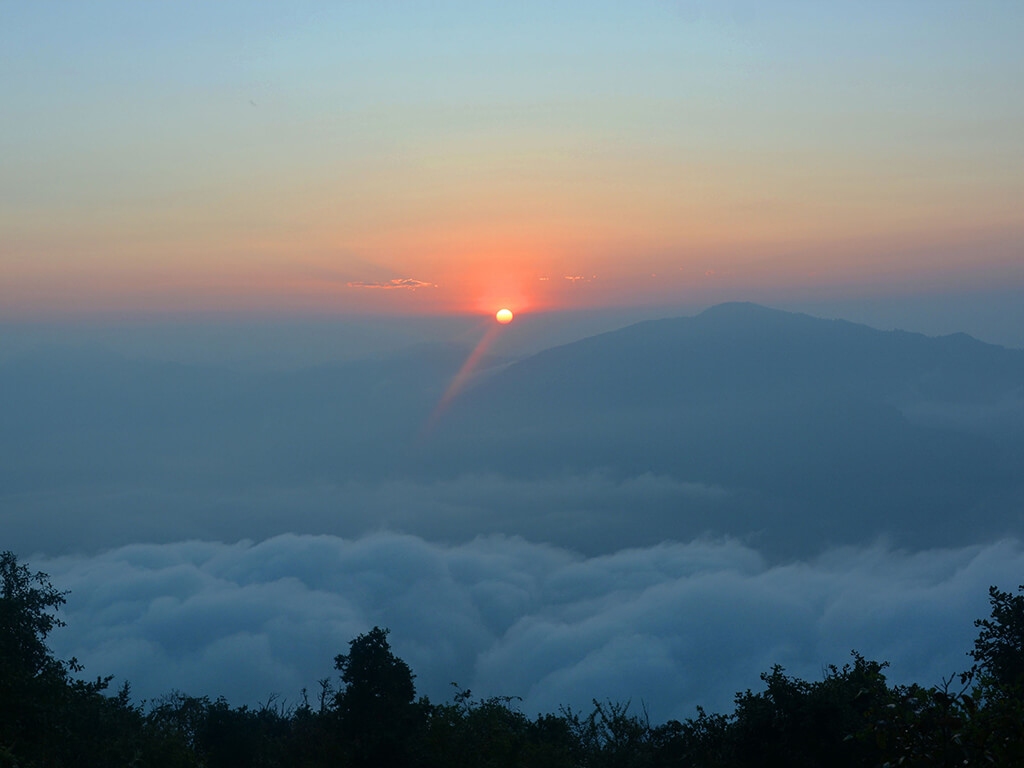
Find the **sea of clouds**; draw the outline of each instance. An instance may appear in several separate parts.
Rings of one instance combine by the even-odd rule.
[[[735,539],[671,542],[588,557],[567,549],[497,534],[445,545],[413,535],[382,532],[357,537],[285,534],[257,542],[188,541],[119,547],[98,554],[35,558],[28,565],[48,573],[57,588],[71,590],[62,615],[68,624],[51,635],[51,646],[60,657],[76,656],[85,666],[84,676],[115,674],[114,685],[129,679],[136,697],[152,699],[175,688],[194,695],[225,695],[233,705],[256,704],[275,694],[293,704],[321,678],[333,677],[333,656],[347,651],[349,640],[376,625],[390,628],[393,649],[415,670],[418,692],[438,701],[450,699],[454,681],[478,695],[518,695],[528,713],[588,707],[593,699],[629,700],[647,708],[653,721],[692,716],[697,706],[728,712],[735,692],[760,686],[759,675],[777,663],[804,679],[820,679],[827,665],[846,663],[852,650],[891,663],[890,680],[931,685],[969,666],[975,619],[988,615],[987,587],[1015,588],[1024,572],[1024,549],[1018,540],[911,553],[877,546],[835,549],[810,559],[779,564]]]

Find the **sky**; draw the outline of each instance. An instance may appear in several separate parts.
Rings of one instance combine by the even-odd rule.
[[[933,308],[967,295],[1004,297],[1023,288],[1024,102],[1013,97],[1024,74],[1024,11],[1017,2],[699,3],[173,3],[4,3],[0,18],[0,318],[11,320],[194,312],[436,314],[674,305],[707,306],[731,298],[780,303],[870,300],[905,295],[934,297]]]
[[[654,722],[727,707],[775,663],[811,680],[855,650],[891,665],[894,680],[932,685],[963,669],[989,584],[1012,590],[1024,563],[1024,171],[1024,5],[1019,2],[289,2],[64,3],[0,2],[0,544],[71,592],[53,650],[152,699],[174,688],[248,705],[313,688],[353,637],[380,623],[431,699],[447,700],[453,680],[481,695],[520,696],[531,714],[608,698],[645,703]],[[490,319],[501,306],[516,313],[508,327]]]

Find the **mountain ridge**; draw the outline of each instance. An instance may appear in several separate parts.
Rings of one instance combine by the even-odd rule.
[[[506,366],[500,375],[487,379],[466,396],[468,401],[485,397],[489,387],[497,390],[493,397],[511,400],[545,396],[566,404],[592,398],[595,387],[613,385],[611,393],[616,397],[647,395],[665,397],[671,394],[657,382],[700,382],[738,392],[769,385],[782,386],[795,377],[811,376],[820,384],[853,396],[882,394],[896,404],[921,397],[953,402],[990,397],[1007,389],[1011,381],[1024,382],[1024,352],[989,344],[963,334],[934,337],[900,330],[886,331],[843,320],[831,320],[743,303],[717,304],[696,316],[648,320],[539,352]],[[657,375],[640,381],[650,371]]]

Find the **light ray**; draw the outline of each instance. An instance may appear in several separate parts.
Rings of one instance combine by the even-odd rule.
[[[492,324],[469,355],[454,377],[420,431],[418,442],[425,440],[433,430],[453,400],[462,390],[466,383],[474,373],[481,358],[503,329],[503,326]]]

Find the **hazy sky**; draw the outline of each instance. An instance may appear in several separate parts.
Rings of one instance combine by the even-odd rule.
[[[54,3],[38,1],[0,6],[0,316],[17,318],[115,311],[194,310],[430,312],[620,306],[747,299],[781,302],[964,291],[1018,291],[1023,287],[1024,101],[1017,97],[1024,74],[1024,6],[1017,2],[683,3]]]

